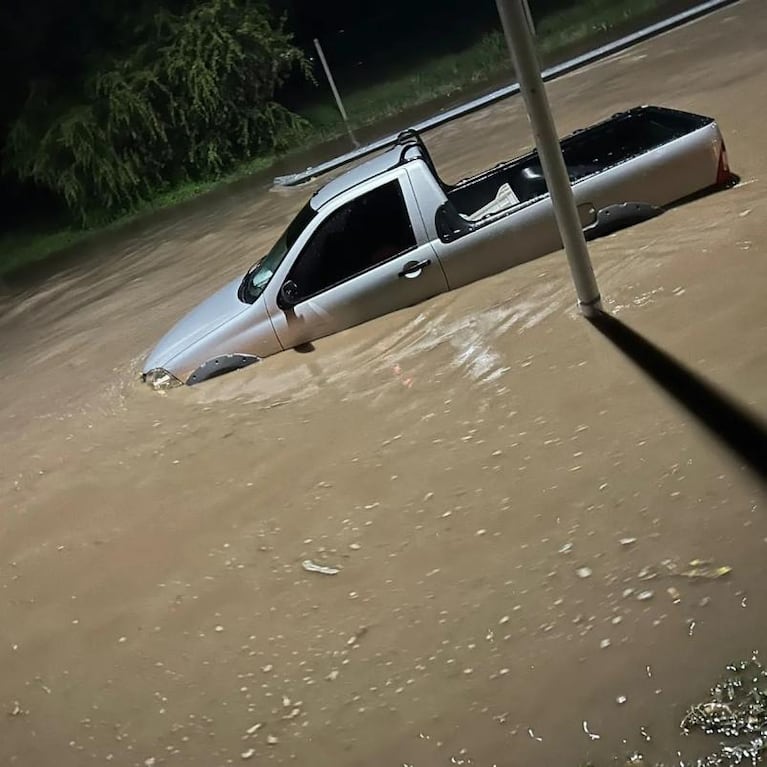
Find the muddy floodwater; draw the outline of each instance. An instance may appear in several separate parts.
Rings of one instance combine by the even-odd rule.
[[[307,197],[306,190],[242,190],[189,206],[60,263],[58,271],[12,286],[0,301],[0,763],[28,766],[293,764],[304,765],[607,765],[633,751],[669,763],[714,750],[715,738],[681,735],[678,724],[691,704],[702,700],[726,662],[767,650],[767,499],[763,482],[737,456],[579,315],[562,252],[316,343],[311,353],[286,352],[233,375],[160,397],[136,381],[143,357],[180,314],[256,260]],[[767,18],[761,0],[748,0],[553,83],[550,91],[561,133],[638,103],[657,103],[714,115],[721,125],[740,184],[591,245],[607,310],[753,413],[767,415]],[[530,144],[522,102],[511,100],[426,135],[437,165],[451,181],[511,156]],[[306,559],[338,573],[307,572]]]

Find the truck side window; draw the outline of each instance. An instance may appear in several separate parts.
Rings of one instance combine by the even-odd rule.
[[[307,298],[344,281],[415,247],[416,241],[399,181],[393,180],[335,210],[318,228],[304,248],[291,270],[289,278],[296,283],[300,298]]]

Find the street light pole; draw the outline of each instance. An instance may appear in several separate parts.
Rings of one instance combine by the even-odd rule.
[[[601,299],[590,259],[552,114],[542,78],[534,41],[530,12],[525,0],[495,0],[532,128],[535,142],[552,202],[556,219],[577,293],[579,309],[585,317],[595,317],[601,310]]]

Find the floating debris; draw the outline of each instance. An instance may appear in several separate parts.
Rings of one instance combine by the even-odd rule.
[[[611,645],[611,640],[608,638],[606,638],[601,640],[599,645],[601,650],[602,649],[606,649],[610,647]]]
[[[654,590],[646,590],[641,592],[637,596],[637,600],[642,601],[648,601],[654,597]]]
[[[711,560],[693,559],[686,565],[682,565],[672,560],[668,559],[661,562],[659,566],[647,565],[638,572],[637,577],[641,580],[651,580],[661,575],[681,577],[692,579],[719,579],[731,573],[732,567],[724,565],[715,565]]]
[[[245,751],[240,754],[242,760],[248,760],[252,758],[255,754],[255,749],[252,748]]]
[[[536,736],[533,731],[532,728],[528,728],[528,733],[530,737],[531,738],[539,742],[542,742],[542,737]]]
[[[619,541],[620,545],[625,547],[633,544],[636,543],[637,539],[636,537],[624,537],[626,538],[621,538]]]
[[[618,705],[622,705],[626,703],[628,698],[624,695],[620,695],[616,697],[616,702]]]
[[[584,732],[588,735],[591,740],[599,740],[601,736],[595,733],[590,732],[588,728],[588,724],[585,719],[582,724]]]
[[[656,578],[658,574],[656,569],[650,566],[644,566],[639,572],[637,576],[640,580],[650,580]]]
[[[589,578],[592,574],[592,569],[584,566],[577,569],[576,574],[579,578],[584,579]]]
[[[304,560],[302,563],[302,568],[308,572],[326,575],[335,575],[339,573],[341,569],[332,567],[320,565],[310,560]]]
[[[367,626],[363,626],[356,632],[349,637],[346,642],[347,646],[353,646],[357,644],[361,638],[365,636],[369,630]]]
[[[689,569],[681,572],[680,575],[693,579],[717,579],[729,575],[732,571],[731,566],[715,566],[709,561],[696,559],[689,562]]]
[[[674,604],[679,604],[681,601],[681,595],[678,589],[672,586],[667,588],[667,592],[671,599]]]
[[[678,751],[668,763],[683,767],[732,767],[749,764],[754,767],[767,757],[767,672],[755,653],[751,659],[728,665],[723,679],[711,688],[708,699],[691,707],[682,719],[680,726],[683,733],[688,736],[693,730],[720,738],[718,748],[707,756],[688,761],[683,759]],[[625,767],[641,767],[647,763],[641,753],[634,752],[624,760]],[[643,725],[639,732],[648,743],[653,739]],[[624,695],[615,699],[618,704],[627,702]],[[586,722],[583,722],[584,732],[589,734]],[[652,676],[649,665],[647,669],[648,676]]]
[[[725,678],[710,689],[710,699],[691,708],[681,722],[681,729],[686,735],[694,730],[729,739],[739,739],[739,743],[721,742],[718,750],[705,758],[697,761],[695,767],[730,767],[746,762],[756,765],[767,753],[767,672],[754,654],[750,660],[728,665]],[[681,767],[694,767],[684,763]]]

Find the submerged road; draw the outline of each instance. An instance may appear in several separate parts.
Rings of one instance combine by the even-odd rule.
[[[5,299],[0,317],[0,669],[0,763],[45,767],[262,764],[335,765],[601,765],[635,750],[668,763],[710,752],[717,744],[678,733],[685,708],[702,699],[724,663],[766,648],[767,616],[764,593],[767,505],[764,485],[731,450],[577,314],[564,255],[558,253],[323,341],[309,354],[286,353],[199,387],[155,395],[137,382],[141,359],[181,313],[248,266],[268,247],[309,193],[302,189],[219,195],[84,252],[47,278]],[[722,126],[739,187],[692,202],[590,246],[606,307],[614,316],[753,412],[767,414],[766,206],[767,194],[767,20],[761,0],[748,0],[555,82],[549,93],[563,133],[639,103],[658,103],[716,116]],[[522,103],[504,103],[436,130],[428,137],[434,160],[451,181],[521,152],[531,142]],[[333,576],[304,571],[306,559],[341,569]]]

